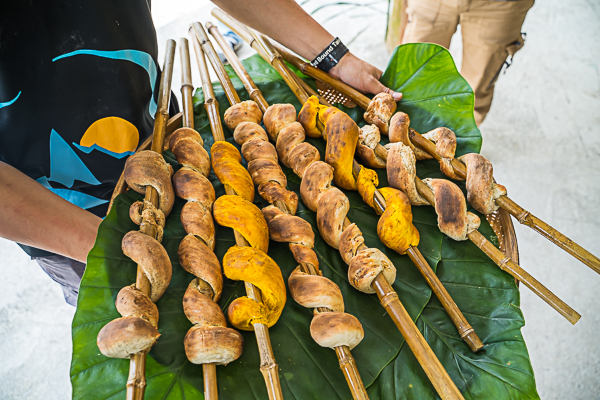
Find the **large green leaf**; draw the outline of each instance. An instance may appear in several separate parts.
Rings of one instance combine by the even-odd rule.
[[[376,215],[355,192],[346,192],[352,204],[348,217],[360,226],[368,245],[383,250],[397,266],[398,274],[394,286],[401,300],[433,349],[467,399],[538,398],[532,370],[520,329],[524,323],[519,306],[519,293],[513,279],[493,264],[471,242],[455,242],[443,236],[437,228],[435,213],[431,207],[413,207],[414,222],[421,235],[420,249],[487,347],[475,355],[461,340],[446,313],[410,260],[384,247],[376,235]],[[120,242],[125,233],[138,228],[128,218],[129,205],[142,197],[130,191],[117,198],[113,209],[100,226],[96,244],[89,255],[87,268],[81,285],[77,310],[73,323],[73,356],[71,372],[74,399],[124,398],[129,360],[110,359],[100,355],[96,343],[96,334],[106,323],[119,316],[114,305],[116,294],[122,287],[135,281],[136,265],[121,252]],[[318,234],[314,213],[300,205],[298,215],[310,222],[316,233],[315,247],[323,273],[341,288],[348,312],[358,317],[366,331],[364,341],[352,351],[371,399],[436,399],[435,391],[408,347],[375,296],[357,292],[347,283],[347,268],[337,251],[325,244]],[[405,98],[399,109],[410,113],[412,125],[423,131],[441,125],[449,126],[460,138],[460,152],[478,151],[481,139],[472,117],[473,94],[458,73],[448,52],[435,44],[404,45],[397,49],[383,78],[392,88],[404,92]],[[189,363],[184,355],[182,339],[191,325],[184,315],[181,303],[184,291],[192,277],[179,266],[176,249],[185,234],[178,219],[183,200],[177,200],[166,226],[163,243],[173,261],[173,279],[166,293],[158,302],[161,337],[147,358],[147,399],[179,399],[202,398],[202,367]],[[289,296],[281,319],[270,331],[285,399],[351,399],[350,394],[334,353],[315,344],[308,333],[312,312],[296,304]],[[243,332],[245,349],[241,359],[217,369],[220,395],[224,399],[266,399],[267,395],[259,366],[257,346],[253,333]],[[299,110],[300,105],[278,75],[263,61],[255,56],[243,62],[270,103],[292,102]],[[202,134],[207,150],[213,142],[203,104],[203,95],[200,89],[195,96],[196,129]],[[296,265],[286,245],[271,242],[269,252],[287,278]],[[224,310],[231,300],[243,294],[243,284],[226,279],[220,304]],[[216,253],[220,260],[234,242],[231,229],[218,227]],[[425,162],[418,165],[419,176],[441,177],[436,162]],[[219,84],[215,88],[222,116],[228,105]],[[290,190],[299,191],[299,179],[287,169]],[[492,241],[498,241],[483,218],[481,232]],[[248,97],[240,81],[228,70],[242,98]],[[359,124],[363,124],[361,109],[346,110]],[[225,192],[212,173],[211,180],[219,196]],[[384,171],[378,171],[382,186],[388,185]],[[324,142],[310,139],[324,154]],[[178,167],[171,153],[166,152],[167,161]],[[224,129],[230,142],[232,132]],[[259,207],[266,205],[256,196]]]

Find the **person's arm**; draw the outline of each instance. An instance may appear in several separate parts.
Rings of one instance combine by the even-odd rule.
[[[334,37],[329,33],[309,15],[294,0],[211,0],[217,5],[234,18],[272,38],[307,59],[312,60],[333,41]],[[359,59],[349,51],[335,67],[330,70],[330,74],[360,91],[375,94],[382,92],[389,92],[397,102],[403,95],[392,91],[379,82],[382,72],[373,66]]]
[[[6,163],[0,162],[0,236],[10,240],[72,258],[85,263],[88,253],[94,245],[96,235],[101,219],[94,215],[68,202],[45,188],[40,184]]]

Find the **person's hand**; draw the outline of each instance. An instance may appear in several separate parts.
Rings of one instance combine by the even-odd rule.
[[[347,84],[360,91],[365,93],[376,94],[383,92],[390,93],[396,102],[402,100],[402,93],[395,92],[383,85],[379,80],[382,74],[382,71],[356,57],[351,53],[347,53],[336,66],[332,68],[329,72],[332,76],[343,81]]]

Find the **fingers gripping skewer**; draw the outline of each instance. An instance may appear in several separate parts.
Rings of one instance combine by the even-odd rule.
[[[462,314],[439,279],[417,249],[416,245],[398,251],[402,254],[408,253],[411,259],[419,269],[450,316],[461,336],[473,351],[477,351],[484,346],[466,319]],[[305,105],[310,103],[311,107],[305,108],[300,113],[299,118],[306,129],[307,135],[313,137],[322,137],[324,128],[318,116],[319,112],[326,112],[324,107],[319,106],[314,99],[305,101]],[[345,177],[340,177],[339,171],[343,168],[336,168],[334,174],[334,181],[340,186],[347,189],[357,189],[356,179],[361,175],[362,167],[353,161],[352,172],[347,172]],[[354,153],[354,144],[339,142],[337,145],[345,155],[325,158],[330,163],[334,162],[340,167],[344,162],[344,158],[352,160]],[[386,209],[385,200],[379,190],[374,189],[369,195],[369,203],[380,215]],[[271,46],[269,41],[262,36],[262,40],[256,32],[251,31],[251,35],[263,46],[262,50],[271,60],[279,58]],[[373,114],[378,121],[387,120],[393,111],[389,109],[393,106],[395,111],[395,103],[392,98],[391,105],[384,101],[385,112],[380,111],[381,107],[377,108],[378,112]],[[229,18],[228,23],[233,30],[240,31],[244,29],[240,24]],[[301,88],[292,89],[301,101],[307,98],[306,93],[302,93]],[[334,149],[337,144],[328,143],[328,153],[335,153]],[[277,69],[288,69],[283,62],[272,66]],[[361,181],[368,185],[372,181],[366,178]],[[370,171],[365,169],[364,176],[368,175]],[[403,209],[410,214],[410,207]],[[293,80],[289,80],[288,84],[293,84]],[[310,120],[309,124],[304,122]],[[286,75],[282,74],[285,80]],[[355,125],[352,120],[351,125]]]
[[[132,204],[129,217],[140,226],[140,231],[131,231],[124,236],[122,243],[123,253],[138,264],[136,280],[135,284],[124,288],[117,294],[116,307],[122,317],[110,322],[102,328],[97,337],[97,344],[103,355],[115,358],[130,358],[130,371],[127,383],[127,400],[143,400],[146,384],[145,369],[147,353],[160,335],[157,329],[158,319],[158,309],[154,303],[159,300],[170,282],[172,273],[171,264],[167,252],[160,243],[166,215],[171,211],[174,200],[174,193],[171,181],[172,170],[162,157],[165,129],[168,118],[168,109],[175,48],[175,41],[168,40],[164,68],[161,78],[157,112],[155,117],[154,136],[151,150],[139,152],[129,158],[125,166],[124,179],[131,188],[137,192],[145,194],[145,199]]]
[[[368,399],[367,393],[350,350],[360,342],[364,335],[360,322],[354,317],[344,312],[344,306],[341,292],[335,283],[321,275],[317,258],[312,248],[314,244],[314,234],[309,224],[300,218],[295,216],[297,197],[295,193],[290,191],[295,200],[293,208],[269,195],[260,189],[265,184],[266,178],[270,178],[270,184],[278,184],[281,189],[285,189],[286,178],[277,163],[278,157],[275,147],[269,143],[269,137],[258,124],[251,122],[238,123],[229,118],[230,128],[234,129],[234,138],[240,146],[250,169],[254,170],[252,177],[263,198],[273,205],[263,209],[263,213],[268,222],[272,240],[289,243],[290,248],[299,266],[289,277],[289,287],[293,297],[300,304],[306,307],[314,307],[317,313],[311,324],[311,335],[322,346],[334,349],[354,399]],[[253,100],[258,104],[262,111],[268,111],[268,104],[229,45],[214,25],[207,23],[206,27],[219,44]],[[295,120],[295,111],[291,114],[277,114],[281,118],[277,123],[282,131],[300,133],[301,127]],[[252,164],[268,161],[262,168],[255,168]],[[271,165],[277,174],[270,173]],[[235,108],[234,104],[227,112]]]
[[[285,131],[280,125],[272,121],[278,113],[285,113],[286,108],[294,108],[290,105],[275,105],[266,113],[264,122],[271,138],[277,141],[277,151],[286,150],[280,154],[280,158],[285,165],[289,165],[302,179],[301,192],[305,204],[316,212],[320,232],[325,240],[334,247],[339,249],[344,260],[350,265],[349,278],[353,286],[368,293],[377,293],[382,303],[407,341],[413,352],[442,398],[462,398],[462,396],[400,302],[389,281],[395,279],[395,269],[387,257],[377,249],[369,249],[363,244],[364,238],[356,225],[350,223],[345,216],[348,209],[348,200],[342,192],[330,186],[332,178],[339,186],[352,185],[354,179],[351,172],[340,178],[334,168],[312,156],[308,156],[311,145],[301,140],[290,140],[286,138]],[[374,191],[373,202],[381,204],[385,209],[385,200],[382,195]],[[347,158],[348,154],[339,154],[329,160],[334,164],[341,159]],[[338,135],[335,148],[342,149],[346,146]],[[293,88],[300,100],[307,99],[307,94]],[[229,21],[229,25],[235,32],[236,26]],[[311,136],[311,129],[306,129],[306,134]],[[291,80],[288,84],[293,85],[295,81]],[[349,161],[354,157],[351,153]],[[353,148],[351,143],[347,148]]]
[[[169,141],[169,147],[182,167],[173,177],[174,192],[180,197],[188,201],[181,211],[181,222],[188,235],[181,242],[178,252],[180,263],[185,270],[198,277],[191,282],[183,297],[184,313],[194,325],[188,332],[184,340],[185,351],[188,358],[193,364],[202,364],[204,381],[204,395],[206,399],[214,400],[218,398],[216,371],[216,364],[225,365],[240,357],[243,347],[243,339],[240,333],[227,327],[225,317],[217,302],[221,295],[223,284],[221,266],[213,251],[215,244],[215,230],[211,212],[215,198],[214,188],[207,178],[210,171],[210,162],[209,155],[203,147],[203,139],[194,129],[192,95],[193,90],[188,42],[183,37],[180,41],[180,49],[182,69],[183,127],[175,131]]]
[[[235,280],[244,280],[248,297],[239,298],[233,301],[228,310],[229,319],[236,328],[255,331],[261,362],[260,368],[266,383],[269,400],[279,400],[283,398],[279,376],[279,369],[273,354],[268,328],[277,322],[285,304],[285,286],[278,265],[266,255],[268,247],[268,229],[262,213],[252,202],[254,195],[254,188],[248,173],[241,165],[241,156],[235,147],[225,141],[218,110],[202,47],[206,46],[209,50],[209,55],[216,57],[212,44],[206,40],[201,45],[195,32],[203,29],[198,23],[194,23],[190,31],[202,80],[202,85],[205,96],[205,106],[207,110],[215,142],[211,149],[213,170],[225,187],[227,195],[220,198],[214,203],[213,213],[217,222],[221,225],[233,228],[237,246],[230,248],[222,261],[226,276]],[[236,91],[230,91],[228,97],[234,103],[239,101]],[[224,81],[229,79],[222,67],[217,73]],[[232,89],[234,85],[224,86],[224,90]]]
[[[493,199],[496,208],[501,207],[512,215],[522,224],[531,228],[573,256],[596,272],[600,274],[600,259],[554,228],[529,212],[508,197],[505,192]],[[467,179],[468,167],[463,160],[454,158],[454,152],[447,154],[440,152],[436,142],[429,137],[425,137],[413,129],[409,129],[404,144],[412,147],[418,159],[433,157],[440,162],[443,172],[452,179]],[[377,96],[372,100],[349,86],[318,69],[291,53],[281,46],[276,46],[278,50],[285,60],[299,69],[304,73],[318,80],[323,82],[347,96],[365,110],[373,109]],[[364,150],[369,153],[375,153],[379,159],[377,165],[368,165],[377,168],[383,168],[381,161],[385,162],[386,153],[380,143],[373,143],[370,150]],[[383,129],[378,125],[380,132],[387,134],[389,128],[386,125]],[[404,113],[397,113],[402,115],[394,118],[409,119]],[[374,157],[370,154],[366,157]],[[490,212],[484,212],[487,216]]]

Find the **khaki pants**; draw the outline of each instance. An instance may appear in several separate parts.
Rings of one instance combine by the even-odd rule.
[[[475,92],[475,119],[478,125],[483,121],[491,106],[495,83],[508,56],[512,56],[523,46],[524,40],[521,35],[521,28],[527,12],[533,4],[535,0],[505,1],[479,0],[406,0],[408,20],[402,43],[419,42],[432,42],[448,48],[452,35],[456,32],[457,24],[461,25],[463,44],[463,56],[461,73]]]

